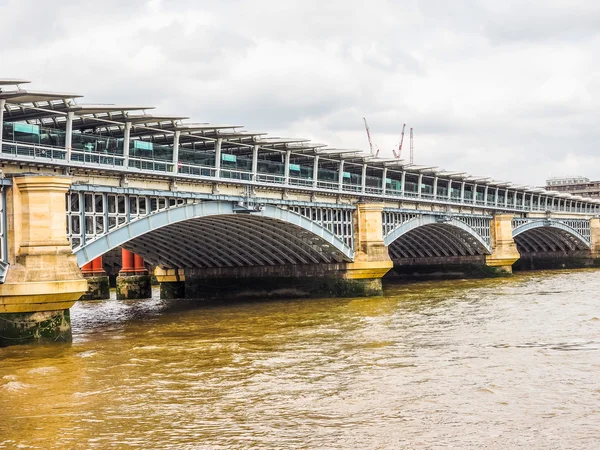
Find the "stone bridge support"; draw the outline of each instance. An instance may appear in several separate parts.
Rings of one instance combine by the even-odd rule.
[[[122,250],[122,267],[116,279],[116,296],[118,300],[133,299],[143,299],[152,297],[151,282],[150,277],[145,267],[144,259],[140,256],[124,248]]]
[[[14,176],[12,187],[8,189],[6,206],[8,243],[7,255],[10,266],[5,283],[0,285],[0,346],[37,341],[69,341],[71,336],[69,309],[87,290],[87,282],[83,277],[72,252],[65,230],[65,195],[71,184],[70,177],[42,174]]]
[[[512,266],[520,257],[519,253],[512,234],[512,224],[513,214],[496,214],[492,219],[490,227],[490,233],[492,253],[485,258],[485,264],[495,272],[499,274],[508,274],[512,273]]]
[[[353,263],[307,264],[292,264],[276,266],[227,267],[200,269],[186,268],[184,277],[181,271],[159,269],[155,274],[161,285],[161,297],[166,298],[178,297],[184,295],[188,298],[212,299],[305,297],[350,296],[370,296],[383,294],[381,279],[393,266],[383,240],[382,227],[382,218],[383,204],[373,204],[359,203],[354,216],[354,243],[355,257]]]

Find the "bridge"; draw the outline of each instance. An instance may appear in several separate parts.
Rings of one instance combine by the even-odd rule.
[[[492,275],[510,273],[516,261],[531,267],[547,263],[593,265],[600,249],[600,201],[433,167],[411,165],[402,160],[378,158],[353,149],[337,149],[302,138],[269,137],[266,133],[246,131],[241,125],[188,122],[188,117],[154,114],[152,106],[84,104],[76,94],[44,92],[22,88],[28,81],[0,79],[0,319],[0,345],[46,339],[57,340],[70,336],[69,309],[79,298],[104,298],[109,288],[101,257],[120,248],[122,261],[117,284],[118,298],[148,297],[149,281],[148,266],[154,267],[163,297],[209,297],[338,295],[359,296],[381,295],[381,279],[388,271],[470,265]]]

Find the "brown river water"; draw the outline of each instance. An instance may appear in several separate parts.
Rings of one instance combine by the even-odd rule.
[[[204,305],[188,300],[109,301],[78,303],[72,310],[73,344],[0,348],[0,449],[100,449],[123,448],[164,449],[306,449],[487,448],[600,449],[600,271],[529,272],[505,279],[459,280],[387,285],[383,297],[363,299],[311,299]]]

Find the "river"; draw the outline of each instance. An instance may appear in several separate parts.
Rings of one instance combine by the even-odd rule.
[[[600,270],[523,273],[511,278],[442,281],[387,285],[384,297],[361,299],[311,299],[206,305],[190,301],[125,301],[79,302],[72,310],[73,344],[0,348],[0,449],[95,449],[118,448],[170,449],[290,448],[313,449],[486,448],[600,449]]]

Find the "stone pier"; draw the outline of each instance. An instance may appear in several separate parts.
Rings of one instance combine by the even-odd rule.
[[[116,296],[118,300],[131,299],[143,299],[152,297],[151,280],[149,275],[145,267],[143,258],[124,248],[122,250],[122,268],[116,280]]]
[[[14,175],[12,188],[7,190],[6,210],[7,214],[8,253],[9,270],[5,283],[0,285],[0,346],[43,341],[69,341],[71,337],[69,309],[87,290],[87,282],[82,275],[67,239],[65,227],[65,195],[71,184],[71,177],[43,174]]]
[[[88,291],[81,298],[81,300],[95,300],[110,299],[110,291],[109,278],[102,266],[102,256],[99,256],[89,263],[83,266],[81,270],[88,283]]]
[[[183,269],[163,269],[157,266],[153,274],[160,285],[160,299],[170,299],[185,298],[186,294],[185,285],[185,274]]]
[[[495,275],[512,274],[512,266],[520,257],[512,233],[512,224],[513,214],[495,214],[491,222],[490,232],[492,252],[491,255],[486,255],[485,259],[485,263],[491,275]]]

